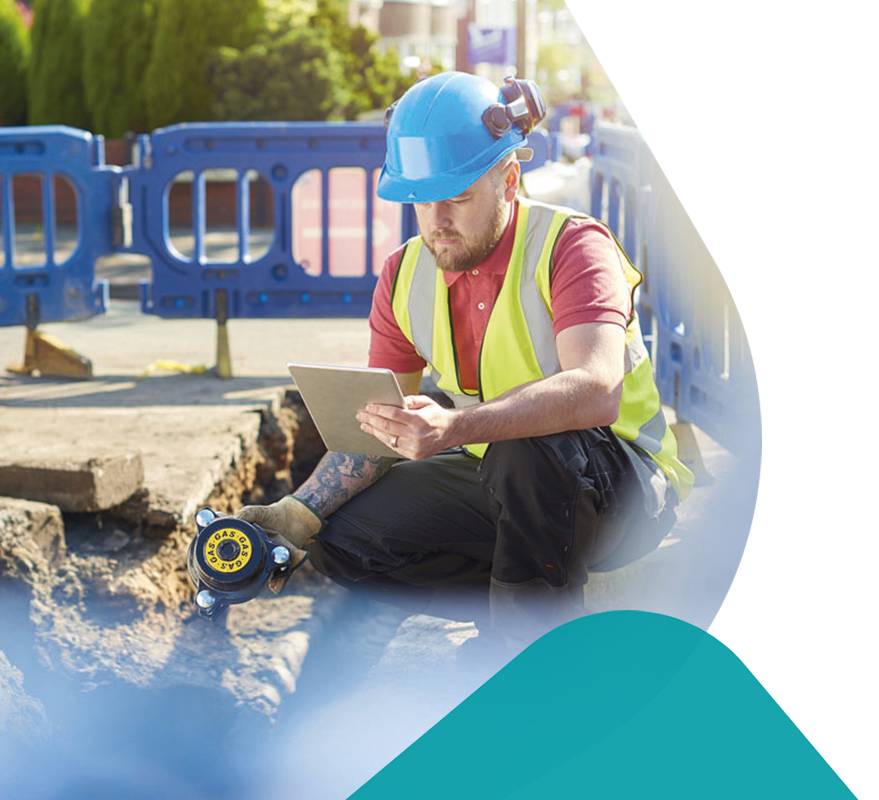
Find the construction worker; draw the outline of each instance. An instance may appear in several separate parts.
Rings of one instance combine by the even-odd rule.
[[[370,317],[370,366],[392,369],[406,397],[406,409],[371,404],[359,417],[362,429],[391,447],[401,459],[329,452],[295,493],[268,506],[245,506],[236,516],[277,532],[310,554],[313,566],[344,585],[381,588],[424,604],[415,610],[436,611],[438,598],[485,597],[490,628],[523,647],[548,629],[585,613],[583,588],[590,570],[620,566],[654,549],[675,522],[674,508],[692,486],[692,474],[678,461],[675,440],[664,419],[633,306],[633,291],[640,278],[606,226],[584,215],[519,198],[520,161],[531,157],[526,137],[546,111],[535,83],[508,79],[502,88],[478,76],[448,71],[415,84],[387,113],[387,155],[377,189],[382,199],[413,204],[420,234],[388,256],[379,278]],[[425,365],[449,404],[418,394]],[[478,598],[465,619],[482,618]]]

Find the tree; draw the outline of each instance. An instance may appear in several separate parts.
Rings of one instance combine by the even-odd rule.
[[[92,0],[83,30],[83,78],[86,102],[92,119],[93,131],[112,138],[121,138],[127,131],[142,132],[147,130],[144,84],[144,75],[151,51],[159,0]]]
[[[27,110],[26,99],[26,71],[30,48],[30,42],[27,29],[14,0],[0,0],[0,73],[3,77],[3,89],[0,93],[0,125],[22,125],[26,123]]]
[[[310,17],[316,8],[316,0],[261,0],[265,22],[263,30],[263,35],[266,40],[281,38],[296,28],[308,25]]]
[[[263,0],[267,24],[259,43],[242,50],[221,47],[210,57],[209,78],[214,97],[211,109],[214,120],[301,120],[356,119],[361,113],[385,108],[414,82],[401,74],[396,54],[384,54],[379,51],[376,36],[361,26],[349,26],[338,0],[317,0],[310,11],[304,3],[293,0]]]
[[[211,119],[211,92],[207,74],[208,60],[211,50],[223,46],[244,49],[257,41],[265,23],[265,13],[260,0],[159,0],[155,39],[146,72],[145,92],[148,123],[151,129],[183,121],[202,121]]]
[[[347,22],[343,5],[340,0],[317,0],[317,8],[310,21],[311,28],[326,31],[334,48],[343,56],[350,89],[350,99],[342,111],[344,119],[355,119],[362,113],[387,107],[414,83],[415,78],[402,75],[396,53],[380,53],[378,46],[378,37],[361,25],[350,26]]]
[[[28,120],[31,125],[62,124],[84,129],[90,129],[90,118],[86,108],[82,78],[82,28],[90,0],[35,0],[33,26],[31,32],[32,51],[27,74]]]
[[[345,83],[344,59],[330,44],[328,36],[300,27],[267,44],[256,44],[242,51],[231,48],[219,48],[210,59],[209,78],[214,97],[211,108],[213,118],[217,120],[290,120],[325,120],[337,117],[350,98]]]

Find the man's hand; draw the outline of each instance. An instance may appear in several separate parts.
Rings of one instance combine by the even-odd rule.
[[[234,515],[239,519],[258,525],[267,531],[277,533],[290,543],[295,549],[301,549],[307,541],[315,537],[323,526],[324,520],[308,508],[305,504],[290,495],[275,503],[263,506],[248,505],[238,510]]]
[[[461,443],[453,441],[453,423],[455,412],[440,405],[428,396],[406,396],[406,408],[402,409],[384,404],[369,404],[357,417],[362,429],[388,445],[402,456],[414,460],[426,459],[447,448]]]

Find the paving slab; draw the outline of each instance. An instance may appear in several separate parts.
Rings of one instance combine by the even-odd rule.
[[[139,453],[103,454],[83,457],[83,448],[60,453],[50,441],[51,452],[40,452],[47,443],[33,441],[34,436],[29,430],[16,427],[15,414],[4,415],[0,431],[6,445],[10,439],[27,439],[19,453],[15,444],[0,456],[0,494],[56,505],[64,512],[96,512],[110,509],[128,500],[143,486],[143,463]],[[13,427],[11,431],[5,428],[11,422]]]

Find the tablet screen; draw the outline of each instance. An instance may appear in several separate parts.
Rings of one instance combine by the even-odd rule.
[[[404,398],[394,373],[386,369],[309,364],[289,362],[288,369],[308,411],[328,450],[368,455],[379,455],[400,458],[398,454],[373,436],[362,431],[355,415],[371,402],[404,407]]]

